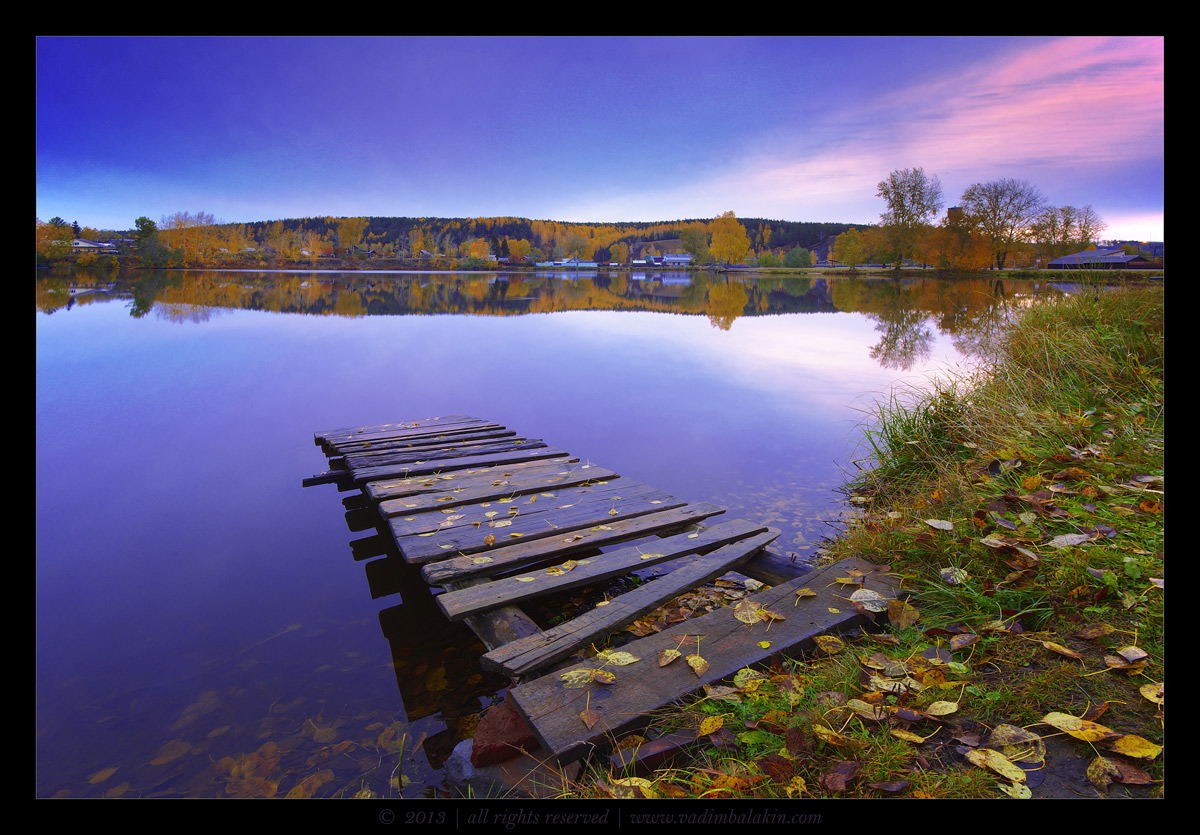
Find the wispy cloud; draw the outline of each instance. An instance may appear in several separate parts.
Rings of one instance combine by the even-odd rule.
[[[1051,192],[1052,202],[1085,204],[1095,200],[1090,194],[1069,191],[1082,171],[1094,182],[1105,172],[1147,162],[1161,173],[1163,146],[1163,43],[1160,38],[1067,38],[1045,42],[1018,42],[1019,49],[943,72],[941,77],[904,88],[881,88],[868,97],[833,102],[818,120],[777,131],[759,143],[760,151],[730,159],[725,166],[695,180],[640,197],[612,195],[612,206],[649,201],[659,212],[671,205],[705,206],[711,215],[732,208],[740,214],[873,223],[883,206],[875,196],[876,184],[892,169],[919,165],[942,178],[950,201],[971,182],[1010,176],[1029,180]]]

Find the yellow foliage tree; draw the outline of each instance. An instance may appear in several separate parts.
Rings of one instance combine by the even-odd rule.
[[[737,220],[734,212],[730,211],[723,214],[711,222],[710,227],[711,239],[710,252],[718,260],[725,264],[741,262],[750,248],[750,243],[745,229]]]

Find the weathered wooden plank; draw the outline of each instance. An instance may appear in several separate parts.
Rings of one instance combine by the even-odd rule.
[[[457,469],[465,469],[489,465],[507,465],[536,459],[563,458],[570,457],[565,451],[545,446],[531,449],[518,449],[508,452],[479,455],[461,458],[451,458],[423,463],[398,464],[364,468],[353,473],[353,482],[360,486],[374,480],[432,474]]]
[[[498,434],[517,434],[511,429],[507,429],[497,423],[484,423],[465,423],[461,426],[440,427],[436,432],[426,431],[398,432],[394,434],[371,435],[364,439],[357,439],[342,441],[335,450],[330,450],[330,455],[376,449],[386,446],[432,444],[440,439],[463,438],[473,438],[477,435]]]
[[[435,507],[412,511],[404,515],[394,515],[389,518],[389,526],[397,537],[436,532],[440,538],[461,528],[489,528],[481,536],[494,532],[498,540],[503,538],[499,528],[512,528],[503,533],[521,532],[523,536],[529,528],[528,522],[534,517],[553,517],[551,524],[557,524],[557,517],[568,515],[565,511],[601,503],[613,506],[632,499],[647,497],[661,501],[672,497],[646,484],[627,478],[618,477],[599,484],[590,484],[557,490],[550,499],[537,494],[520,497],[501,496],[493,501],[482,501],[459,507]]]
[[[442,586],[471,577],[488,576],[553,556],[565,558],[601,547],[639,538],[673,532],[725,512],[723,508],[710,503],[699,503],[653,513],[555,537],[517,542],[487,553],[488,562],[477,561],[477,557],[457,556],[424,565],[422,574],[429,585]]]
[[[511,576],[439,595],[436,601],[449,620],[456,621],[470,614],[539,597],[598,582],[689,555],[699,555],[711,550],[766,531],[766,525],[739,520],[732,520],[694,533],[682,534],[576,561],[566,571],[556,565],[557,570],[541,571]]]
[[[863,586],[888,598],[896,596],[897,582],[887,569],[852,557],[748,598],[758,604],[782,615],[786,619],[747,624],[739,621],[727,607],[620,647],[640,659],[637,663],[612,669],[616,676],[612,685],[567,689],[557,672],[513,688],[508,695],[543,745],[564,763],[577,759],[591,748],[628,730],[657,708],[685,697],[746,667],[763,662],[775,653],[795,654],[807,649],[818,635],[844,631],[865,620],[847,599],[853,589],[835,582],[852,568],[867,574]],[[710,665],[705,673],[698,676],[682,657],[664,667],[658,666],[658,652],[669,649],[698,654]],[[600,717],[590,731],[578,716],[586,706]],[[810,588],[816,596],[796,597],[797,589]],[[568,669],[587,669],[595,665],[584,662]],[[769,648],[760,647],[759,642],[769,641]]]
[[[333,461],[341,460],[352,470],[404,461],[426,460],[503,451],[517,448],[544,445],[544,441],[519,438],[513,433],[510,437],[493,438],[462,442],[443,439],[427,445],[389,447],[385,449],[365,451],[331,459]]]
[[[350,468],[356,472],[379,467],[406,464],[419,464],[428,462],[506,452],[518,449],[534,449],[547,446],[542,440],[520,438],[461,449],[451,446],[443,446],[410,450],[395,450],[376,456],[369,456],[369,460]]]
[[[370,443],[340,449],[337,457],[331,456],[331,460],[357,461],[366,456],[386,453],[398,450],[412,450],[454,445],[479,444],[484,442],[516,437],[517,432],[498,427],[491,431],[467,431],[459,433],[443,433],[412,439],[389,439],[375,443]]]
[[[510,519],[496,518],[493,528],[487,525],[459,527],[407,536],[397,536],[397,546],[409,563],[423,563],[455,556],[500,549],[516,539],[559,538],[574,531],[685,505],[684,501],[661,491],[639,492],[635,495],[625,497],[614,503],[610,496],[591,496],[574,501],[570,507],[519,515]],[[388,524],[394,525],[403,517],[394,517]],[[492,544],[485,540],[489,535],[495,537]]]
[[[513,677],[533,672],[570,655],[579,649],[632,622],[642,615],[685,592],[726,572],[740,564],[779,535],[777,528],[725,545],[708,554],[679,562],[683,563],[668,574],[616,597],[605,606],[595,608],[570,621],[489,651],[481,659],[481,665],[486,669],[502,671]]]
[[[322,431],[314,433],[314,440],[318,445],[334,447],[342,443],[395,435],[406,433],[424,433],[435,432],[452,426],[488,423],[480,419],[463,415],[457,415],[393,423],[384,423]]]
[[[502,465],[491,465],[390,479],[373,481],[363,486],[363,492],[375,501],[433,493],[449,493],[459,489],[486,485],[496,480],[557,469],[564,471],[577,468],[587,468],[594,465],[580,464],[577,458],[565,457],[565,455],[556,458],[531,460]]]
[[[460,486],[438,492],[381,501],[378,510],[384,518],[413,514],[429,510],[441,510],[481,502],[534,495],[539,501],[552,500],[557,496],[543,495],[600,480],[614,479],[618,477],[613,471],[593,466],[587,469],[535,471],[531,474],[516,475],[505,477],[496,472],[489,477],[479,479],[478,485]]]

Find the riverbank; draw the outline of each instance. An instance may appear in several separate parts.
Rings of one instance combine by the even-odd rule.
[[[821,643],[804,659],[784,659],[657,718],[642,735],[619,742],[630,749],[667,737],[688,739],[671,766],[642,771],[593,763],[573,797],[775,798],[846,797],[1163,797],[1164,406],[1163,293],[1161,285],[1046,299],[996,323],[985,369],[972,378],[944,380],[933,389],[879,404],[863,425],[861,469],[844,488],[852,513],[841,536],[823,550],[830,561],[853,555],[891,566],[910,596],[886,606],[851,600],[856,578],[844,578],[846,606],[865,606],[879,627]]]

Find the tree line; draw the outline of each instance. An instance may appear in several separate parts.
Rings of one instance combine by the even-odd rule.
[[[316,262],[320,257],[483,262],[495,257],[516,262],[574,258],[624,264],[635,258],[678,251],[692,254],[696,263],[737,263],[757,254],[782,261],[785,254],[794,251],[792,261],[807,261],[809,250],[823,239],[852,228],[846,223],[795,222],[757,218],[736,219],[731,211],[719,218],[652,222],[608,223],[576,223],[509,217],[455,218],[366,217],[311,217],[233,224],[217,220],[207,211],[166,214],[156,221],[140,216],[131,230],[111,234],[66,225],[57,217],[49,223],[38,222],[38,256],[44,263],[70,255],[72,237],[133,239],[133,252],[144,266],[196,267],[253,261]]]
[[[1030,182],[1009,178],[972,184],[936,223],[946,201],[939,178],[917,167],[893,171],[877,184],[877,194],[887,205],[878,225],[848,230],[837,237],[830,259],[852,268],[867,262],[895,264],[907,262],[954,270],[1003,269],[1006,264],[1021,266],[1044,265],[1057,257],[1094,248],[1105,223],[1091,206],[1055,206]]]

